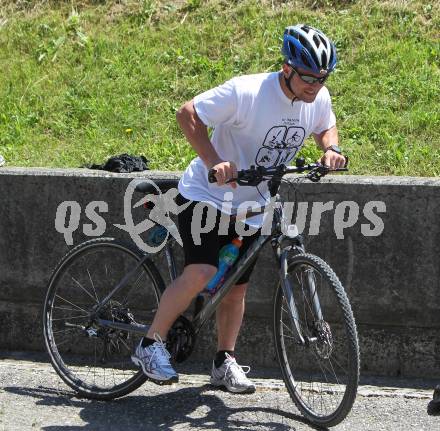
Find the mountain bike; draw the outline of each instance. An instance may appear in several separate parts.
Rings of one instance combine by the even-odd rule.
[[[273,300],[273,332],[276,353],[286,387],[293,401],[304,416],[314,423],[323,426],[333,426],[341,422],[350,411],[356,397],[359,375],[359,352],[357,330],[348,298],[337,276],[327,263],[317,256],[306,252],[303,238],[293,226],[285,221],[282,205],[273,205],[273,216],[269,234],[260,235],[231,269],[214,295],[200,294],[195,300],[193,317],[179,316],[168,334],[167,347],[175,362],[184,362],[193,351],[198,333],[213,314],[223,298],[246,270],[264,245],[270,242],[278,262],[274,269],[279,277]],[[157,309],[165,284],[160,272],[149,254],[142,251],[132,244],[112,238],[100,238],[85,242],[72,249],[60,262],[51,276],[45,301],[43,320],[45,342],[53,367],[66,384],[83,397],[104,400],[123,396],[140,387],[148,378],[132,363],[131,356],[141,337],[146,334]],[[238,185],[257,187],[264,181],[274,203],[282,203],[278,192],[282,182],[289,182],[282,177],[290,173],[307,173],[292,180],[297,184],[306,179],[316,182],[330,171],[328,167],[317,164],[305,164],[304,159],[297,159],[296,166],[260,167],[239,171],[235,181]],[[169,274],[172,279],[178,277],[172,236],[168,235],[163,249]],[[136,190],[147,195],[158,193],[149,181],[137,185]],[[177,185],[177,180],[156,180],[162,194]],[[215,177],[211,171],[208,179],[215,182]]]

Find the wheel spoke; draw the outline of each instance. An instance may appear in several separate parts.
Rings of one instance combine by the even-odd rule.
[[[97,303],[99,303],[100,302],[94,285],[89,269],[87,267],[87,272],[92,286],[95,298]]]
[[[54,306],[53,309],[57,309],[67,311],[72,311],[77,312],[78,310],[78,308],[73,308],[61,306]]]
[[[281,321],[281,323],[285,329],[287,329],[293,336],[294,334],[294,333],[290,327],[285,324],[285,323]]]
[[[128,290],[128,291],[125,297],[125,301],[123,302],[123,306],[124,305],[128,304],[128,299],[131,295],[133,291],[134,291],[137,284],[141,278],[144,273],[143,270],[142,266],[140,269],[139,275],[136,280]]]
[[[60,318],[52,318],[52,321],[68,320],[77,319],[84,319],[84,317],[88,317],[88,314],[85,315],[71,316]]]
[[[60,330],[54,331],[52,331],[53,334],[57,334],[61,333],[74,331],[78,331],[78,328],[69,328]]]
[[[97,299],[92,296],[88,290],[83,287],[81,283],[76,280],[72,275],[71,278],[77,286],[81,288],[85,293],[97,303],[98,303]],[[87,271],[88,273],[88,268]]]
[[[59,341],[56,343],[58,347],[59,347],[71,341],[71,340],[66,339],[66,340],[59,342]]]
[[[82,311],[88,314],[88,312],[82,308],[76,305],[64,298],[57,294],[56,297],[60,298],[59,299],[68,303],[74,307],[78,310]]]
[[[332,363],[334,362],[343,372],[346,375],[348,375],[348,370],[339,363],[340,362],[336,360],[336,358],[331,356],[329,359],[329,362]],[[333,366],[332,367],[333,369]]]

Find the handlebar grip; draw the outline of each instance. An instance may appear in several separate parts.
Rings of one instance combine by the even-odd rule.
[[[215,176],[216,170],[214,169],[210,169],[208,173],[208,179],[209,183],[216,183],[217,181],[216,177]]]

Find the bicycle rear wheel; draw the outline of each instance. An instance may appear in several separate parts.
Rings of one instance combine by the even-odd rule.
[[[122,396],[136,389],[146,381],[146,376],[131,362],[131,356],[142,335],[127,331],[100,326],[90,313],[94,307],[108,295],[114,288],[139,262],[143,255],[137,248],[110,238],[103,238],[85,242],[73,249],[64,257],[55,270],[50,280],[44,307],[43,324],[45,343],[55,370],[68,385],[82,396],[94,399],[110,399]],[[153,318],[158,306],[160,295],[164,288],[163,280],[153,263],[148,259],[132,275],[121,289],[113,295],[108,303],[99,314],[98,318],[122,323],[137,324],[151,324]]]
[[[349,301],[339,280],[330,267],[319,257],[309,254],[301,254],[289,259],[287,280],[292,292],[298,314],[297,319],[292,318],[281,284],[276,289],[274,301],[274,332],[276,352],[286,386],[294,402],[303,415],[314,423],[323,426],[333,426],[341,422],[350,411],[356,397],[359,375],[359,351],[356,327]],[[296,320],[305,341],[302,344],[293,320]],[[321,315],[314,304],[318,298],[320,306]]]

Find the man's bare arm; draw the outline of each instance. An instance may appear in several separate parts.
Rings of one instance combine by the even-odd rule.
[[[216,177],[218,185],[223,185],[228,179],[236,177],[237,171],[235,163],[231,161],[225,161],[220,158],[212,144],[209,138],[207,126],[201,121],[194,107],[193,100],[187,102],[180,108],[176,114],[176,119],[186,138],[208,169],[214,168],[216,171]],[[233,188],[237,187],[235,183],[230,183]]]
[[[325,165],[330,167],[332,169],[344,167],[346,160],[344,156],[330,150],[328,152],[327,149],[333,145],[337,146],[339,142],[338,133],[336,126],[331,127],[331,128],[324,131],[319,134],[313,134],[315,141],[321,149],[326,153],[321,157],[320,162]]]

